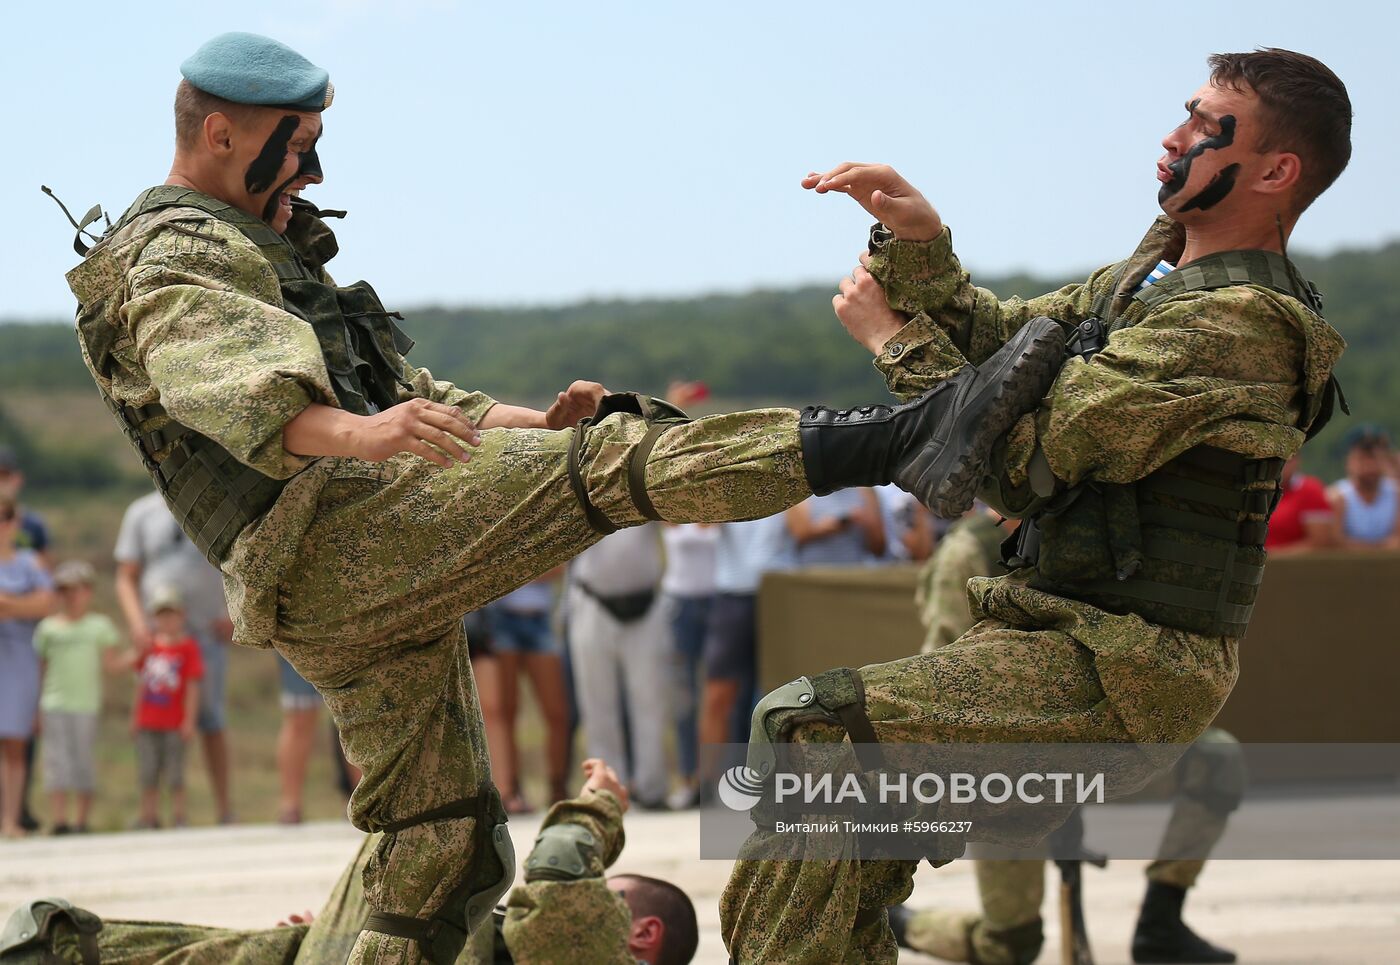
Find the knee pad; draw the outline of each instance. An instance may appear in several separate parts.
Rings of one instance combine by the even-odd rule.
[[[379,932],[416,941],[424,959],[432,965],[451,965],[461,953],[471,933],[488,921],[496,904],[509,889],[514,879],[515,859],[513,844],[507,829],[506,815],[495,787],[489,787],[476,797],[465,799],[385,828],[390,833],[437,817],[475,815],[478,822],[474,854],[493,855],[500,867],[498,874],[486,860],[475,860],[432,918],[420,918],[385,912],[371,912],[365,921],[364,930]]]
[[[1239,808],[1247,783],[1247,773],[1244,754],[1238,741],[1225,731],[1212,728],[1189,747],[1178,764],[1178,793],[1199,802],[1215,814],[1226,815]]]
[[[662,400],[633,393],[612,393],[601,400],[594,415],[580,421],[569,449],[568,469],[571,486],[591,528],[602,535],[608,535],[619,528],[591,503],[583,476],[582,464],[584,439],[587,428],[616,413],[632,414],[641,418],[651,427],[630,455],[627,470],[629,496],[640,515],[649,520],[661,520],[646,490],[645,471],[647,459],[659,436],[670,427],[691,421],[684,411]]]
[[[857,748],[857,758],[866,769],[873,770],[879,767],[878,755],[872,748],[878,741],[865,709],[865,692],[859,673],[851,668],[837,668],[812,677],[801,677],[767,694],[756,706],[753,715],[746,763],[758,779],[766,781],[773,773],[776,762],[775,742],[788,742],[797,724],[809,721],[820,721],[841,725]]]
[[[597,856],[597,841],[587,828],[574,824],[558,824],[543,829],[535,840],[534,846],[525,864],[525,881],[530,882],[538,880],[571,881],[591,876],[592,863]]]
[[[100,965],[100,954],[96,937],[104,925],[99,917],[62,899],[49,898],[30,902],[15,909],[0,932],[0,960],[18,963],[27,961],[38,962],[59,961],[58,953],[77,950],[82,965]]]

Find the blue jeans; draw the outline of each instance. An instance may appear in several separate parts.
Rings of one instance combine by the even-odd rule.
[[[697,725],[701,661],[712,596],[692,597],[668,596],[673,649],[672,656],[674,711],[679,769],[682,776],[688,779],[695,777],[698,767],[698,734]]]

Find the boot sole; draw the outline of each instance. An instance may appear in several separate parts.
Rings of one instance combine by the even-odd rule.
[[[994,392],[981,415],[970,428],[970,434],[960,449],[969,455],[953,467],[934,491],[929,507],[937,516],[953,520],[972,508],[979,485],[986,474],[991,451],[996,441],[1008,431],[1021,416],[1035,408],[1051,387],[1065,361],[1065,334],[1057,322],[1046,325],[1036,332],[1034,320],[1016,335],[1029,342],[1009,370],[996,379],[996,384],[980,390]]]

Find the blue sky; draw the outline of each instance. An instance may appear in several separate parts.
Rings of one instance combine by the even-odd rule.
[[[1305,215],[1292,244],[1315,252],[1400,238],[1395,42],[1400,16],[1390,4],[1272,2],[1261,4],[931,3],[456,3],[440,0],[186,3],[32,3],[7,7],[7,48],[0,70],[9,147],[0,154],[6,229],[0,268],[0,317],[68,316],[73,306],[61,274],[74,263],[66,222],[38,187],[47,183],[78,212],[99,200],[116,214],[142,189],[165,179],[171,154],[170,106],[180,62],[210,35],[238,28],[277,36],[329,70],[338,92],[320,149],[328,180],[307,195],[324,206],[350,209],[334,271],[342,279],[368,278],[392,305],[561,303],[587,297],[681,294],[837,281],[862,245],[867,218],[848,199],[808,195],[797,186],[801,174],[849,159],[887,161],[921,187],[952,226],[962,259],[975,270],[1059,272],[1114,260],[1135,242],[1154,212],[1159,138],[1179,121],[1186,96],[1204,80],[1207,53],[1272,45],[1301,49],[1327,61],[1349,85],[1356,113],[1354,160],[1342,180]]]

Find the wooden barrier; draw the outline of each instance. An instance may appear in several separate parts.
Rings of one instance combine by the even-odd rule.
[[[1362,554],[1328,553],[1270,559],[1249,631],[1240,648],[1241,678],[1217,721],[1242,741],[1400,742],[1400,552]],[[841,666],[859,667],[916,654],[923,636],[913,601],[917,570],[912,566],[813,570],[767,575],[759,599],[759,680],[763,693],[798,676]]]

